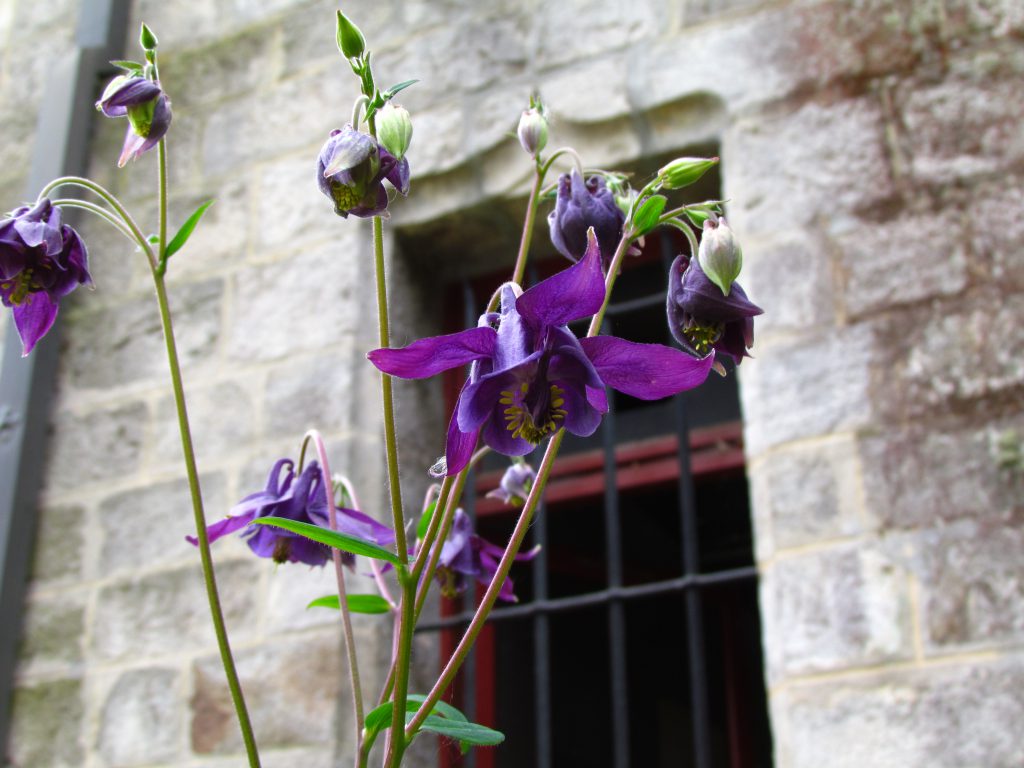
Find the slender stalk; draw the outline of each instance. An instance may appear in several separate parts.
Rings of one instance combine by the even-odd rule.
[[[332,556],[336,577],[341,615],[348,659],[353,702],[357,751],[356,768],[359,768],[359,758],[364,718],[363,704],[361,686],[354,635],[352,628],[351,615],[347,602],[347,593],[341,551],[332,547]],[[328,502],[328,521],[330,530],[337,532],[337,513],[333,497],[331,477],[326,450],[322,437],[317,430],[310,430],[305,437],[313,441],[319,458],[323,483]]]
[[[186,405],[183,383],[164,278],[147,244],[163,331],[191,499],[205,585],[216,637],[232,700],[237,714],[250,768],[259,768],[260,762],[256,743],[230,646],[218,592],[204,513],[202,497]],[[161,220],[166,222],[166,167],[162,162],[160,169],[160,200]],[[162,229],[158,253],[162,255],[166,247],[166,230]],[[125,211],[125,222],[132,221]],[[163,153],[163,140],[159,143]]]
[[[123,221],[118,218],[107,209],[90,202],[73,198],[52,199],[51,204],[56,207],[78,208],[92,213],[111,224],[123,235],[127,238],[134,241],[134,237]]]
[[[536,162],[534,183],[530,194],[519,248],[511,282],[521,285],[524,277],[529,250],[536,218],[538,203],[546,171],[550,165],[550,161],[543,168],[540,163]],[[501,298],[498,292],[492,297],[486,309],[487,313],[494,312]]]
[[[167,165],[166,139],[161,139],[158,144],[159,194],[159,221],[158,228],[159,246],[157,271],[161,276],[165,274],[166,270],[167,257],[166,253],[167,241]]]

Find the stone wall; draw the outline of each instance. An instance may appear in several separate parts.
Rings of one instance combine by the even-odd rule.
[[[731,223],[745,246],[748,292],[767,311],[741,379],[762,591],[767,677],[778,766],[1013,766],[1024,760],[1014,728],[1022,719],[1024,603],[1022,480],[996,466],[992,442],[1022,421],[1024,273],[1024,141],[1021,134],[1024,15],[1017,0],[778,0],[491,3],[362,0],[345,6],[370,39],[381,81],[422,78],[402,99],[415,118],[413,195],[392,208],[400,232],[468,207],[520,196],[529,170],[509,132],[531,89],[539,86],[553,112],[555,140],[575,146],[594,165],[609,166],[707,141],[720,141]],[[357,480],[368,512],[383,510],[376,378],[363,359],[375,336],[367,226],[334,218],[313,184],[312,161],[328,130],[347,120],[355,84],[333,47],[333,3],[310,0],[183,2],[137,2],[129,46],[143,17],[160,35],[163,81],[175,104],[170,153],[175,223],[209,196],[219,200],[172,267],[171,292],[211,518],[260,484],[274,457],[295,453],[303,430],[315,425],[327,435],[334,465]],[[239,766],[240,748],[206,621],[194,552],[181,540],[191,526],[151,293],[141,258],[99,225],[85,227],[98,287],[70,300],[9,754],[16,766]],[[347,765],[350,715],[335,617],[302,610],[309,597],[330,591],[329,574],[255,561],[236,541],[215,547],[232,636],[268,765]],[[68,40],[72,16],[26,0],[1,1],[0,30],[15,43],[4,48],[0,110],[27,114],[36,64],[14,79],[26,39]],[[122,125],[98,120],[92,172],[153,226],[153,156],[116,170]],[[401,342],[440,322],[425,287],[459,272],[456,262],[416,268],[415,254],[391,250]],[[32,120],[4,118],[0,183],[8,207],[21,198]],[[406,498],[417,499],[425,482],[419,468],[441,450],[438,428],[405,440]],[[401,387],[404,413],[428,412],[439,400],[435,387]],[[389,644],[374,621],[358,626],[364,655],[381,661]]]

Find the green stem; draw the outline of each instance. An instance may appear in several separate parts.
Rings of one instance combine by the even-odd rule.
[[[157,269],[158,274],[162,276],[166,273],[167,261],[166,250],[167,238],[167,163],[165,139],[161,139],[158,143],[159,192],[159,228],[158,232],[159,240],[158,264]]]
[[[537,163],[535,169],[535,179],[530,195],[519,248],[511,282],[521,285],[523,280],[536,217],[539,198],[545,175],[545,168],[550,167],[550,161],[543,168]],[[500,293],[496,292],[490,301],[486,310],[487,313],[494,312],[500,300]]]
[[[134,242],[134,237],[123,221],[118,218],[107,209],[90,202],[73,198],[52,199],[51,204],[56,207],[78,208],[92,213],[111,224],[123,235]]]

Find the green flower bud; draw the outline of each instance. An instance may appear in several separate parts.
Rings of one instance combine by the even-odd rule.
[[[336,35],[338,48],[345,57],[350,59],[360,57],[365,51],[365,39],[362,33],[339,9],[337,15],[337,26]]]
[[[406,109],[388,102],[377,114],[377,123],[378,139],[385,149],[399,161],[404,157],[412,138],[413,128],[410,116]]]
[[[682,188],[691,185],[701,178],[707,171],[719,162],[718,157],[708,159],[702,158],[683,157],[675,159],[661,169],[658,175],[662,182],[663,188],[669,190]]]
[[[703,233],[698,252],[699,265],[706,276],[728,296],[733,283],[739,275],[742,265],[742,250],[724,218],[708,218],[703,224]]]
[[[140,44],[143,49],[147,51],[151,51],[156,49],[158,45],[158,41],[155,35],[145,23],[142,22],[140,36]]]
[[[522,113],[517,130],[519,140],[525,151],[532,156],[536,157],[545,147],[548,139],[548,124],[541,109],[532,107]]]

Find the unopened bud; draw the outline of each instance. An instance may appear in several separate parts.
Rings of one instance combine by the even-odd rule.
[[[663,188],[669,190],[682,188],[691,185],[701,178],[707,171],[719,162],[719,158],[700,158],[684,157],[675,159],[661,169],[658,175],[662,182]]]
[[[360,57],[365,49],[365,39],[362,32],[338,9],[336,35],[338,48],[345,57],[350,59]]]
[[[144,22],[141,27],[140,38],[140,44],[143,49],[148,52],[156,49],[158,45],[158,41],[155,35],[149,27]]]
[[[385,149],[400,161],[407,151],[413,134],[413,128],[410,116],[406,109],[388,102],[378,113],[377,120],[378,139]]]
[[[541,110],[536,107],[532,107],[522,113],[517,130],[519,140],[525,151],[534,157],[545,148],[548,138],[548,123]]]
[[[729,296],[732,285],[742,269],[742,250],[724,218],[710,218],[704,222],[702,238],[698,250],[698,259],[701,269],[710,280],[721,289],[724,295]]]

